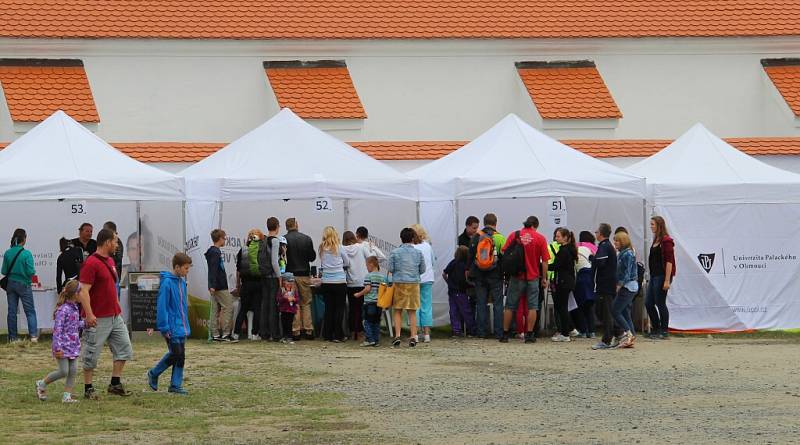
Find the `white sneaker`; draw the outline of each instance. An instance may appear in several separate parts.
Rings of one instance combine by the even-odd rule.
[[[43,380],[37,380],[36,383],[36,388],[37,398],[41,401],[45,401],[47,400],[47,396],[46,391],[47,387]]]
[[[571,341],[570,337],[566,336],[564,336],[559,333],[559,334],[554,335],[551,339],[553,342],[569,342]]]
[[[252,340],[256,341],[260,341],[261,339],[260,335],[255,334],[255,335],[252,336]]]
[[[581,334],[575,329],[573,329],[569,334],[569,336],[570,338],[577,337]]]
[[[430,335],[424,335],[424,343],[429,343],[431,342],[431,338]]]
[[[80,401],[77,399],[73,398],[71,394],[66,392],[64,392],[62,398],[62,403],[77,403]]]
[[[239,335],[234,333],[233,335],[232,333],[232,338],[235,340],[239,340]]]
[[[33,343],[38,343],[38,337],[30,337],[30,342]]]

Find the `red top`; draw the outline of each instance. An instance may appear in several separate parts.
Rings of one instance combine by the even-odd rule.
[[[667,235],[661,241],[662,255],[665,269],[666,271],[666,263],[672,263],[672,269],[670,279],[676,275],[676,266],[674,252],[674,241],[671,237]]]
[[[520,239],[525,251],[526,275],[525,279],[529,281],[539,278],[540,274],[539,266],[540,262],[546,264],[549,260],[549,256],[547,242],[545,238],[533,228],[524,228],[520,230]],[[516,231],[510,233],[502,250],[505,251],[516,238]]]
[[[113,257],[104,257],[98,254],[93,254],[87,258],[82,267],[80,273],[80,283],[91,285],[90,293],[90,304],[95,317],[113,317],[121,313],[116,287],[117,273]]]

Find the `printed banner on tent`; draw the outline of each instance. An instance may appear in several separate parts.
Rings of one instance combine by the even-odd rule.
[[[748,204],[742,205],[681,206],[656,208],[665,217],[676,243],[676,260],[678,273],[668,294],[668,302],[670,309],[670,327],[689,330],[700,329],[729,330],[762,329],[786,329],[800,327],[800,283],[795,278],[800,272],[800,240],[797,235],[800,230],[800,204]]]

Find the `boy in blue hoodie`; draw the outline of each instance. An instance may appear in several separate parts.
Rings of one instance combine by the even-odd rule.
[[[151,369],[147,373],[149,387],[156,392],[158,388],[158,377],[172,365],[172,375],[168,392],[187,396],[187,391],[182,387],[185,357],[185,340],[191,334],[188,316],[188,301],[186,277],[192,265],[191,257],[183,253],[176,253],[172,259],[173,273],[162,271],[160,275],[160,283],[157,301],[157,328],[165,339],[168,346],[168,351],[158,363]]]

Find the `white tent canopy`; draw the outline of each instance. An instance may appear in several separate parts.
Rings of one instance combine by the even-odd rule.
[[[37,277],[41,286],[34,286],[36,310],[40,328],[52,328],[52,313],[55,302],[56,261],[59,255],[59,237],[75,237],[79,226],[86,222],[94,225],[96,234],[106,221],[114,221],[125,249],[124,270],[132,271],[169,269],[172,254],[182,249],[184,237],[183,226],[175,221],[181,221],[184,196],[183,179],[132,159],[109,145],[63,112],[57,111],[0,152],[0,214],[5,216],[0,222],[0,235],[8,238],[15,228],[24,228],[28,235],[25,247],[34,255]],[[7,305],[0,303],[0,329],[6,328]],[[127,292],[123,290],[121,298],[124,315],[128,313]],[[18,317],[18,326],[24,330],[24,317]]]
[[[285,108],[273,118],[207,158],[184,170],[181,174],[187,179],[188,199],[220,201],[242,201],[280,199],[310,199],[324,197],[347,199],[386,199],[417,200],[416,182],[373,158],[305,122],[289,109]]]
[[[702,124],[695,124],[690,130],[658,153],[629,167],[627,171],[647,178],[648,198],[659,204],[669,204],[673,205],[723,203],[739,204],[744,202],[771,203],[800,202],[800,184],[798,175],[763,163],[733,147],[707,130]]]
[[[289,217],[296,218],[302,231],[313,238],[316,246],[324,226],[333,226],[341,233],[361,225],[369,227],[371,239],[380,245],[399,244],[399,231],[417,220],[417,182],[345,143],[305,122],[290,110],[285,108],[271,119],[207,158],[183,171],[187,184],[187,213],[188,253],[193,257],[197,275],[204,276],[206,265],[203,255],[210,243],[209,233],[213,228],[223,227],[227,234],[227,241],[222,251],[229,258],[234,258],[241,245],[246,243],[245,235],[251,227],[264,227],[267,217],[277,217],[282,223]],[[190,281],[190,294],[201,299],[208,299],[207,285],[201,280]],[[235,280],[235,267],[228,267],[229,281]]]
[[[767,165],[739,151],[697,124],[666,148],[649,158],[629,167],[629,171],[647,178],[649,202],[655,213],[663,216],[676,243],[676,276],[669,291],[670,327],[674,329],[728,331],[752,329],[783,329],[800,327],[800,283],[795,278],[800,271],[800,176]]]
[[[421,180],[421,200],[428,201],[459,199],[514,198],[562,196],[611,197],[643,197],[644,189],[643,179],[571,148],[534,129],[514,114],[510,114],[490,129],[460,149],[436,161],[409,172],[411,176]]]
[[[507,234],[520,227],[526,216],[537,215],[541,222],[540,231],[547,239],[556,227],[567,226],[577,234],[581,230],[594,230],[599,222],[627,226],[635,243],[643,238],[645,179],[577,151],[536,130],[514,115],[510,114],[474,140],[451,154],[410,172],[409,175],[420,180],[420,215],[422,223],[432,236],[435,252],[441,264],[446,264],[453,256],[458,232],[466,215],[481,216],[491,211],[499,217],[498,231]],[[446,285],[438,279],[433,290],[436,323],[446,323],[447,303]],[[561,213],[553,213],[557,204]]]
[[[62,111],[58,111],[0,151],[0,201],[19,201],[65,199],[125,200],[134,201],[180,201],[184,199],[182,178],[134,160],[111,146]]]

